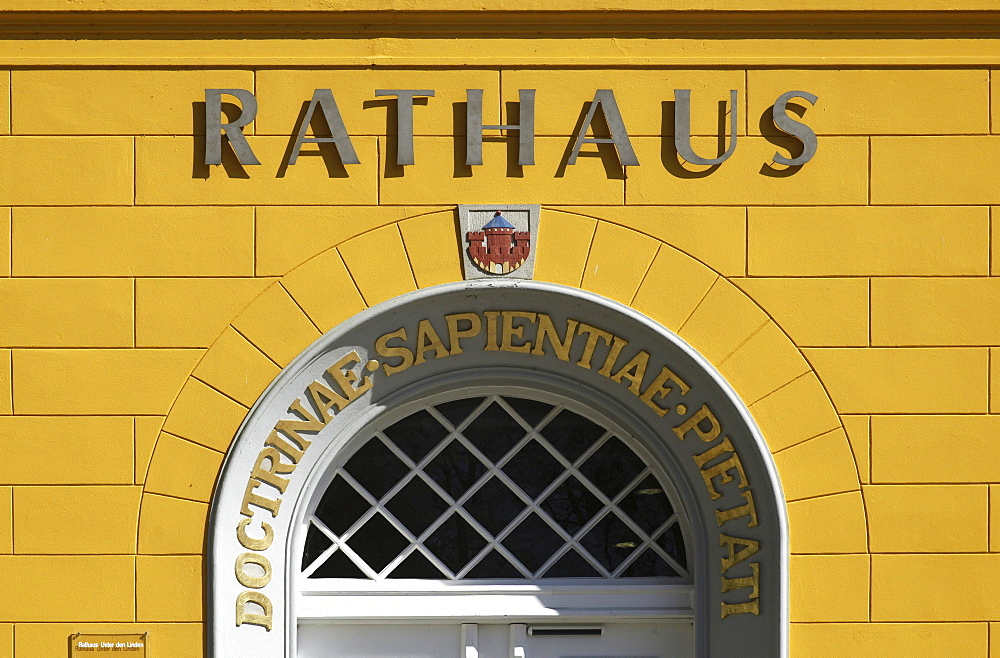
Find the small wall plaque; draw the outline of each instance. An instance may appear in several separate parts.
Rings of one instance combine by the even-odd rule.
[[[466,280],[473,279],[504,278],[532,279],[540,211],[540,205],[518,204],[458,205],[459,223],[463,248],[464,275]]]
[[[120,634],[100,634],[78,633],[69,636],[70,648],[70,658],[85,657],[109,654],[122,655],[131,658],[146,658],[148,645],[147,638],[148,633]]]

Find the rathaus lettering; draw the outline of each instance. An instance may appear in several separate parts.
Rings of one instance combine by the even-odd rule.
[[[241,165],[261,165],[242,130],[256,118],[258,105],[254,93],[243,89],[205,89],[206,127],[205,165],[222,165],[222,136],[226,136]],[[487,125],[483,123],[483,89],[467,89],[464,155],[466,166],[483,165],[483,130],[505,130],[518,132],[517,165],[524,166],[535,165],[535,89],[519,89],[519,124]],[[596,90],[585,116],[570,139],[565,164],[574,166],[584,144],[612,144],[621,166],[639,166],[640,162],[634,150],[612,89]],[[298,130],[287,158],[288,166],[295,165],[304,144],[330,143],[334,146],[342,164],[360,164],[359,159],[331,89],[316,89],[298,125]],[[727,160],[736,151],[739,120],[737,89],[730,92],[729,115],[729,142],[725,152],[716,157],[705,157],[695,152],[691,142],[691,89],[676,89],[674,93],[674,144],[678,157],[688,164],[714,166]],[[801,143],[800,153],[786,155],[776,150],[772,162],[787,167],[798,167],[810,161],[816,152],[817,138],[814,130],[789,115],[789,103],[794,99],[803,99],[814,105],[818,97],[806,91],[789,91],[780,95],[772,105],[771,112],[775,127]],[[428,89],[375,89],[375,97],[391,97],[396,99],[396,165],[415,165],[413,115],[416,98],[428,99],[435,96],[435,91]],[[222,123],[222,99],[224,95],[235,97],[241,103],[241,113],[235,120]],[[306,136],[318,111],[329,130],[329,136]],[[593,130],[599,111],[607,130]],[[590,132],[607,136],[586,137]]]

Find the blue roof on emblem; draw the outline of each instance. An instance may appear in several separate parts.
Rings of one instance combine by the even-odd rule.
[[[483,228],[485,229],[502,228],[508,228],[512,229],[515,228],[509,221],[505,219],[498,210],[496,214]]]

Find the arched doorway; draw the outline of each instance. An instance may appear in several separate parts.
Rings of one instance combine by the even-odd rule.
[[[461,647],[508,645],[541,656],[561,636],[555,655],[583,655],[573,648],[587,632],[609,639],[649,637],[652,644],[610,646],[588,655],[780,655],[787,650],[787,546],[783,499],[769,454],[745,409],[715,370],[673,334],[629,308],[590,294],[547,283],[448,284],[398,298],[368,310],[326,334],[286,368],[250,413],[229,453],[213,500],[210,643],[218,656],[243,647],[254,655],[294,655],[301,635],[303,649],[334,644],[404,634],[445,628],[438,638],[427,636],[433,655],[458,655]],[[565,410],[602,431],[591,444],[560,449],[552,437]],[[473,465],[458,490],[434,475],[455,461],[434,462],[450,449],[467,451]],[[512,496],[513,516],[505,521],[503,509],[476,515],[474,499],[489,486],[488,501]],[[634,497],[657,495],[660,523],[636,518]],[[592,510],[581,523],[558,511],[560,497],[573,497],[579,510]],[[539,488],[520,482],[549,459],[551,479]],[[466,435],[477,424],[494,427],[507,423],[513,432]],[[358,518],[335,519],[324,508],[343,513],[353,497]],[[441,405],[467,406],[465,416],[449,420]],[[617,466],[591,461],[605,449],[616,453]],[[425,526],[404,508],[420,500]],[[409,455],[403,444],[416,436],[423,447]],[[622,470],[621,486],[601,483]],[[362,483],[380,463],[379,482]],[[401,422],[411,437],[393,440]],[[526,405],[549,410],[534,418]]]

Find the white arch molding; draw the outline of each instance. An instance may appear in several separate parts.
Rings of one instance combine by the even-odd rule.
[[[208,576],[208,638],[210,655],[294,656],[299,601],[295,585],[302,555],[302,518],[337,453],[361,430],[392,409],[463,386],[490,384],[547,391],[583,402],[614,421],[649,452],[672,483],[689,524],[688,553],[695,594],[687,614],[694,619],[696,655],[787,656],[788,612],[788,542],[784,498],[769,450],[744,405],[717,371],[675,334],[626,306],[581,290],[547,283],[502,280],[447,284],[404,295],[364,311],[325,334],[287,366],[262,395],[244,421],[226,457],[213,498],[209,529]]]

